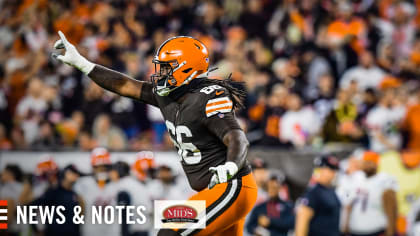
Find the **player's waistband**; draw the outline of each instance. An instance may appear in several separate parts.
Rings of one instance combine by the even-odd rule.
[[[247,187],[253,188],[257,188],[257,186],[253,175],[251,170],[251,166],[248,164],[246,164],[242,169],[238,171],[238,173],[230,180],[237,179],[241,179],[242,181],[242,186]]]

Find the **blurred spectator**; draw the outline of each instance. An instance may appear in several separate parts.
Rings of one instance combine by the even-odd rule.
[[[74,211],[68,209],[74,209],[75,206],[83,206],[82,200],[78,194],[73,190],[73,186],[81,175],[77,168],[73,165],[69,165],[63,169],[62,177],[59,183],[56,187],[48,189],[44,194],[35,200],[30,203],[30,205],[37,206],[56,206],[60,205],[65,207],[66,210],[63,213],[65,219],[73,219],[74,215]],[[75,223],[71,220],[67,220],[62,224],[57,223],[56,215],[54,213],[52,224],[45,224],[45,232],[43,232],[44,235],[49,236],[57,235],[70,236],[70,235],[77,236],[81,235],[80,229],[80,225]]]
[[[377,170],[380,159],[380,156],[376,153],[370,152],[363,155],[362,169],[367,177],[354,184],[350,193],[351,198],[351,203],[347,208],[346,222],[344,229],[344,233],[349,233],[352,235],[384,235],[391,236],[396,233],[397,210],[398,208],[396,194],[398,187],[397,183],[393,177],[382,173],[378,173]]]
[[[58,136],[52,124],[47,121],[42,121],[39,125],[39,131],[38,135],[34,141],[32,145],[34,148],[39,149],[56,149],[59,147],[60,143]]]
[[[106,110],[107,105],[103,97],[104,93],[104,90],[103,90],[97,85],[93,82],[89,82],[88,86],[87,87],[84,92],[84,100],[85,100],[81,108],[81,110],[85,116],[85,121],[84,125],[88,128],[93,127],[94,122],[96,117],[97,116]]]
[[[83,127],[84,121],[84,114],[80,111],[74,111],[69,119],[62,120],[61,122],[56,125],[57,132],[60,134],[60,137],[64,146],[72,146],[75,142],[80,132]]]
[[[364,91],[368,88],[378,88],[385,75],[385,73],[378,67],[374,63],[374,58],[371,52],[367,51],[361,53],[359,57],[359,65],[355,67],[351,68],[344,73],[340,80],[340,87],[345,88],[349,87],[351,82],[356,83],[357,87],[360,91]]]
[[[323,236],[327,235],[332,236],[339,236],[340,234],[339,226],[340,208],[340,202],[332,186],[336,173],[339,167],[338,159],[332,156],[325,155],[315,159],[315,165],[318,169],[315,176],[317,183],[309,188],[301,199],[297,210],[295,232],[296,236],[304,236],[308,235],[313,236]]]
[[[382,152],[388,150],[398,150],[402,145],[402,138],[400,133],[398,129],[398,126],[405,114],[405,108],[401,106],[396,106],[394,105],[396,98],[396,91],[392,89],[388,89],[383,91],[377,105],[371,109],[366,118],[367,131],[369,136],[369,143],[370,149],[376,152]]]
[[[93,139],[91,134],[89,132],[85,131],[86,132],[81,132],[78,137],[78,145],[79,149],[86,151],[92,150],[93,149],[98,146],[97,141]]]
[[[262,119],[264,130],[264,134],[262,139],[259,144],[264,145],[274,145],[283,146],[288,145],[279,138],[280,128],[280,120],[285,111],[286,107],[286,103],[288,95],[287,89],[281,84],[277,83],[272,87],[267,99],[266,105],[263,110],[263,115]],[[262,104],[256,104],[255,108],[264,104],[264,100],[260,99]]]
[[[152,203],[150,194],[144,184],[138,181],[130,175],[130,168],[128,164],[119,160],[111,166],[110,177],[111,182],[108,189],[111,199],[113,205],[126,206],[144,206],[145,208],[143,212],[146,216],[148,218],[152,216]],[[149,231],[152,227],[151,221],[148,221],[144,224],[140,224],[128,225],[127,222],[123,222],[119,227],[118,235],[124,235],[147,236]],[[123,212],[123,217],[128,217],[127,212]]]
[[[1,173],[0,199],[7,200],[8,207],[9,211],[7,212],[8,222],[8,233],[15,236],[19,235],[21,229],[20,225],[16,224],[15,218],[16,211],[16,207],[19,203],[19,197],[22,191],[23,187],[21,182],[23,177],[23,173],[19,166],[12,164],[10,164],[5,166]]]
[[[303,107],[301,98],[296,94],[289,94],[287,100],[287,105],[288,109],[282,117],[280,121],[280,139],[287,141],[291,143],[296,147],[302,147],[306,145],[310,142],[312,137],[319,131],[320,125],[320,119],[311,107]]]
[[[104,114],[100,114],[95,120],[93,127],[93,137],[98,141],[98,145],[106,147],[113,150],[120,150],[125,148],[126,143],[126,139],[124,134],[121,129],[113,125],[108,115]]]
[[[17,125],[14,125],[11,131],[11,140],[14,148],[17,149],[23,149],[27,148],[28,145],[25,139],[24,135],[24,131]]]
[[[358,108],[359,110],[359,117],[361,117],[365,118],[367,115],[371,110],[371,109],[375,107],[378,101],[377,94],[376,90],[372,89],[367,89],[361,93],[361,100]]]
[[[334,108],[329,114],[326,118],[325,122],[322,129],[322,136],[325,142],[356,142],[361,140],[363,133],[357,121],[358,115],[358,111],[356,105],[352,103],[351,99],[351,95],[349,91],[343,90],[339,90],[336,99],[335,103]]]
[[[42,116],[42,113],[46,111],[47,107],[47,104],[43,96],[43,92],[44,86],[43,82],[38,78],[34,78],[29,82],[28,89],[28,94],[18,103],[16,111],[18,119],[21,121],[21,126],[24,132],[25,138],[26,143],[32,144],[35,140],[39,131],[39,122]]]
[[[289,231],[293,230],[294,224],[294,218],[293,205],[291,202],[282,200],[279,196],[279,192],[283,181],[282,177],[274,175],[272,175],[269,180],[267,184],[268,193],[269,199],[255,207],[250,214],[250,217],[246,228],[248,232],[254,235],[265,235],[267,230],[270,235],[287,236]]]
[[[247,1],[246,2],[245,9],[239,19],[239,23],[243,26],[247,33],[249,37],[253,38],[256,37],[264,37],[264,31],[262,32],[260,27],[266,23],[267,19],[267,15],[264,14],[264,10],[263,2],[256,0],[249,0]]]
[[[354,50],[360,53],[366,45],[366,28],[365,24],[362,19],[357,17],[353,14],[353,10],[351,4],[346,1],[340,1],[336,6],[336,20],[329,24],[327,30],[328,36],[333,43],[338,44],[343,44],[349,42]]]
[[[332,76],[332,75],[327,73],[320,76],[319,79],[316,89],[315,87],[310,98],[312,103],[313,103],[314,110],[315,110],[322,123],[326,120],[325,119],[334,107],[334,80]]]

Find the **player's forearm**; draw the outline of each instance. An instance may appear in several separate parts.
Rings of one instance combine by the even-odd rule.
[[[126,97],[130,97],[136,99],[140,99],[141,90],[143,82],[135,80],[132,78],[122,73],[112,70],[100,65],[95,65],[92,71],[88,75],[94,82],[100,86],[105,89]]]
[[[387,228],[385,234],[386,236],[390,236],[394,234],[396,228],[397,212],[397,203],[396,196],[395,192],[391,190],[388,190],[383,193],[383,205],[385,213],[386,214],[388,223]]]
[[[229,132],[224,136],[224,142],[227,147],[227,162],[233,162],[237,165],[239,170],[243,167],[245,162],[249,146],[249,143],[243,131],[241,130],[233,130]]]

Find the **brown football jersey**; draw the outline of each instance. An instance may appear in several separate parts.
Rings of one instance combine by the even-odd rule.
[[[212,174],[209,170],[210,167],[214,167],[225,163],[227,155],[227,147],[222,141],[225,134],[230,131],[236,129],[241,129],[236,120],[230,96],[228,90],[218,85],[197,86],[186,94],[182,102],[179,103],[167,96],[159,96],[153,92],[153,88],[151,84],[145,83],[142,89],[141,101],[159,107],[164,117],[166,126],[173,142],[178,152],[184,170],[188,178],[191,187],[196,191],[200,191],[207,187],[211,178]],[[247,161],[244,166],[238,171],[237,176],[242,176],[250,173],[251,169]]]

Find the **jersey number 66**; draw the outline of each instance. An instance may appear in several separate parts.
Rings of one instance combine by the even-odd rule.
[[[179,154],[186,164],[196,164],[200,162],[201,160],[201,153],[200,151],[194,144],[190,143],[184,143],[182,140],[182,134],[186,137],[192,137],[192,134],[190,130],[187,126],[182,125],[178,126],[175,127],[173,123],[167,120],[166,121],[165,123],[168,129],[171,134],[171,139],[178,150],[178,154]],[[176,140],[173,138],[175,136]]]

